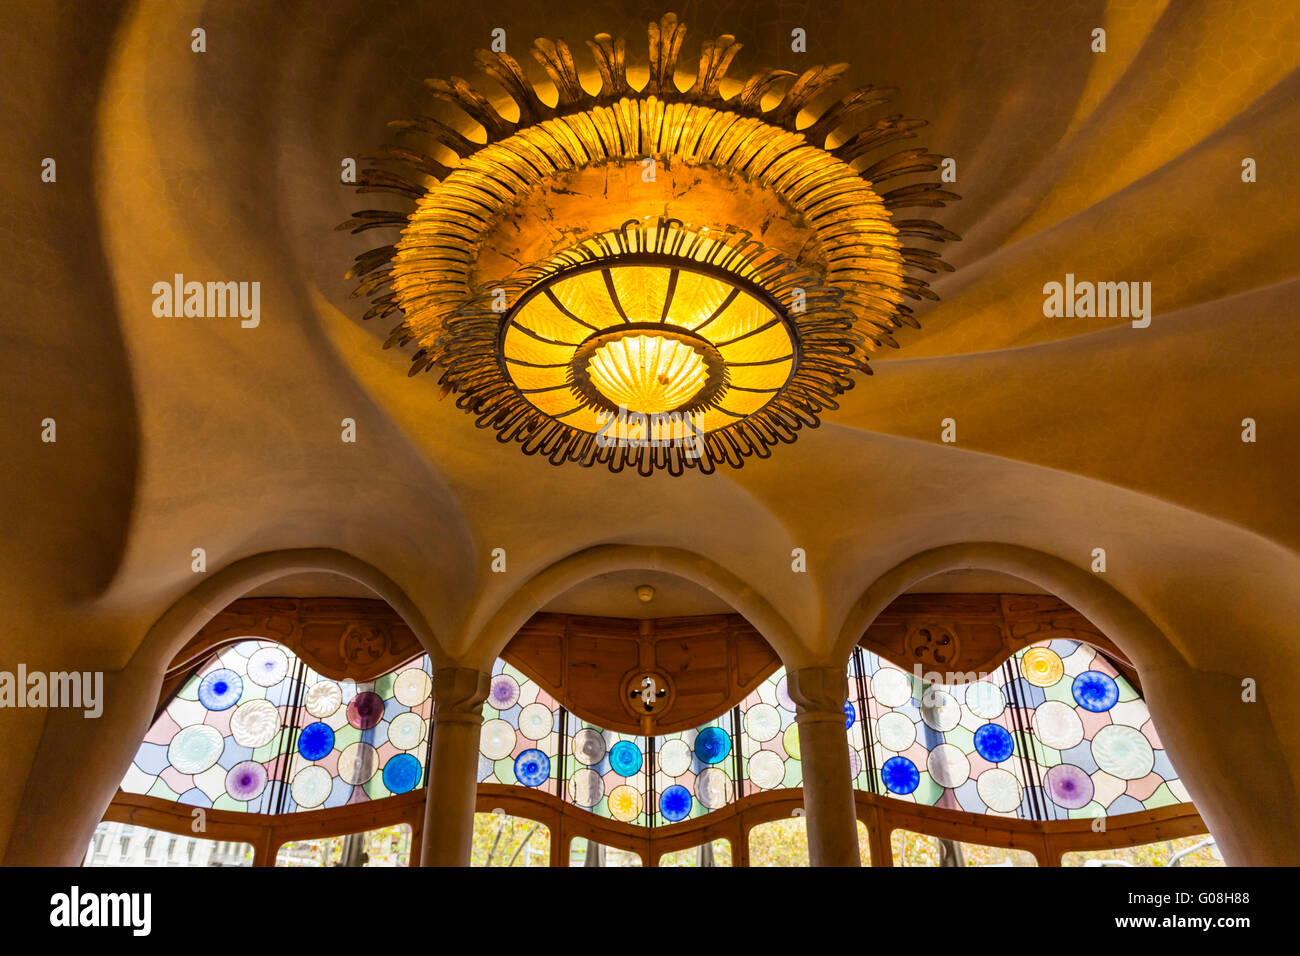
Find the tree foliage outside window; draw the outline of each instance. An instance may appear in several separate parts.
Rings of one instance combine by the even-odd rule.
[[[474,819],[474,826],[470,865],[476,867],[491,866],[538,867],[550,866],[550,833],[547,827],[535,821],[499,813],[476,813]]]
[[[1187,867],[1223,867],[1225,863],[1207,834],[1138,846],[1096,851],[1081,851],[1065,853],[1062,862],[1063,866],[1084,866],[1089,861],[1104,861],[1111,865],[1128,865],[1138,867],[1166,867],[1172,865]]]
[[[755,826],[749,832],[749,866],[754,867],[809,867],[809,855],[805,817],[799,816],[772,821]],[[870,854],[868,836],[865,825],[858,821],[857,830],[860,862],[862,866],[870,866]]]
[[[949,859],[961,862],[947,862],[949,866],[981,867],[988,866],[1036,866],[1037,862],[1033,854],[1026,851],[974,844],[957,841],[946,841],[936,837],[896,828],[891,835],[891,849],[895,866],[930,867],[945,865],[943,860],[944,844],[948,844],[955,849],[955,853],[950,852]]]
[[[676,851],[661,855],[658,866],[663,867],[699,867],[706,866],[729,867],[733,866],[730,841],[723,839],[716,839],[709,844]]]
[[[411,845],[411,827],[405,823],[356,834],[285,843],[277,852],[276,867],[310,867],[345,866],[400,867],[409,865]]]
[[[602,845],[594,841],[583,838],[575,838],[570,845],[570,866],[639,867],[643,865],[640,855],[634,852]]]

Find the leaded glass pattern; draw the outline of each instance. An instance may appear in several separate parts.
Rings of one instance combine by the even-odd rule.
[[[206,808],[255,812],[274,812],[276,781],[281,779],[295,702],[301,694],[302,683],[294,657],[278,645],[264,641],[248,641],[232,645],[213,655],[177,692],[148,731],[121,784],[122,790]]]
[[[1135,812],[1190,800],[1169,759],[1142,696],[1102,653],[1090,645],[1059,639],[1027,650],[1017,657],[1028,700],[1034,709],[1028,728],[1034,763],[1043,768],[1042,785],[1049,805],[1056,811],[1055,817],[1077,818]],[[1092,784],[1089,796],[1084,777]]]
[[[565,799],[600,816],[639,826],[650,826],[651,804],[647,791],[649,768],[646,737],[601,729],[570,717],[576,726],[568,742],[566,767],[568,774]]]
[[[845,704],[846,730],[849,746],[850,772],[854,787],[860,789],[871,789],[871,780],[875,771],[871,752],[867,744],[865,720],[869,724],[867,680],[865,657],[864,652],[858,651],[851,655],[848,666],[849,700]]]
[[[478,782],[511,785],[517,784],[553,794],[557,792],[560,707],[538,684],[499,658],[494,666],[487,700],[483,707],[483,724],[480,737]]]
[[[284,810],[326,809],[410,792],[423,787],[432,703],[431,663],[426,655],[418,661],[370,682],[332,681],[306,667],[307,689],[297,724],[298,732],[290,768],[291,785]]]
[[[736,738],[733,725],[733,712],[729,712],[699,728],[656,737],[654,755],[655,825],[668,825],[701,816],[735,802]]]
[[[1036,820],[1072,819],[1139,811],[1188,801],[1139,692],[1100,651],[1079,641],[1053,640],[1022,649],[996,670],[969,683],[931,684],[861,648],[849,660],[845,729],[854,786],[923,805]],[[264,813],[334,808],[423,788],[432,709],[432,671],[428,656],[369,682],[335,681],[318,674],[288,650],[271,641],[245,640],[217,651],[183,684],[150,729],[122,783],[123,790],[202,807]],[[638,826],[664,827],[702,816],[754,793],[803,785],[798,727],[784,669],[778,669],[733,709],[692,730],[650,738],[598,728],[575,717],[523,673],[499,658],[494,667],[480,735],[479,782],[534,788],[604,817]]]
[[[271,641],[247,640],[225,647],[212,655],[178,690],[146,735],[121,785],[123,790],[206,808],[263,813],[280,813],[346,805],[407,792],[423,785],[432,697],[431,665],[427,657],[370,682],[333,681],[315,672],[287,649]]]
[[[767,790],[802,787],[802,767],[795,705],[788,693],[785,669],[777,669],[739,704],[743,782],[744,796]]]
[[[1139,692],[1101,652],[1089,645],[1069,640],[1053,640],[1022,649],[994,672],[962,684],[930,684],[866,651],[854,655],[861,662],[867,719],[861,743],[869,772],[857,776],[857,785],[897,798],[931,806],[1034,820],[1073,819],[1134,812],[1189,800],[1169,761]]]

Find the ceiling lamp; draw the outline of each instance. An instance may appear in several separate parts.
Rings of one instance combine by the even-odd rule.
[[[874,157],[924,124],[880,112],[888,94],[868,86],[818,108],[847,65],[815,66],[799,75],[769,68],[738,84],[724,76],[740,45],[727,34],[704,43],[693,84],[683,91],[675,76],[685,28],[671,13],[649,27],[649,78],[637,89],[628,78],[623,42],[603,33],[588,43],[596,70],[582,76],[565,42],[538,39],[531,51],[554,88],[539,90],[509,54],[479,51],[482,68],[506,93],[496,104],[461,78],[426,82],[460,117],[394,123],[404,140],[368,158],[382,165],[362,171],[358,191],[395,193],[415,203],[411,211],[363,210],[340,229],[399,228],[398,242],[361,255],[350,273],[373,303],[365,318],[403,314],[387,345],[415,345],[411,374],[438,368],[441,383],[484,428],[554,462],[677,473],[768,456],[773,445],[792,442],[867,371],[867,351],[896,343],[892,333],[903,324],[919,328],[904,299],[937,298],[918,274],[950,269],[935,252],[911,244],[959,238],[930,220],[894,218],[896,209],[942,205],[958,197],[927,181],[880,189],[888,179],[936,170],[941,157],[916,148]]]
[[[717,374],[711,377],[704,358],[706,348],[716,353],[703,339],[693,344],[685,333],[673,331],[652,331],[644,327],[600,333],[583,346],[589,355],[584,359],[575,359],[571,372],[575,380],[584,380],[593,387],[602,402],[646,413],[663,413],[681,408],[707,385],[717,382]]]

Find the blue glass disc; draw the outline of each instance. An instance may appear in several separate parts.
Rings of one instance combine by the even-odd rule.
[[[731,743],[730,736],[719,727],[707,727],[699,731],[696,738],[694,748],[696,756],[704,763],[710,765],[719,763],[730,753]]]
[[[910,759],[900,756],[896,756],[886,761],[881,769],[882,780],[890,792],[904,795],[912,793],[918,788],[920,781],[920,774],[916,766]]]
[[[212,711],[222,711],[236,705],[242,693],[242,679],[238,673],[232,670],[223,668],[213,671],[202,680],[198,690],[198,698],[205,708]]]
[[[664,819],[670,822],[677,822],[683,820],[689,815],[693,800],[691,793],[682,785],[673,785],[663,791],[660,801],[660,810]]]
[[[333,750],[335,741],[335,735],[333,729],[326,723],[318,721],[304,727],[299,736],[298,747],[300,753],[304,759],[315,761],[323,758]]]
[[[550,761],[546,754],[537,749],[529,749],[522,752],[516,759],[514,765],[515,776],[521,784],[530,787],[540,786],[548,780],[550,775]]]
[[[984,725],[977,729],[974,735],[974,742],[976,750],[981,757],[992,763],[999,763],[1010,757],[1013,752],[1014,744],[1010,733],[999,725],[990,723]]]
[[[629,741],[619,741],[607,752],[611,769],[620,776],[629,777],[638,772],[641,768],[643,759],[639,747]]]
[[[383,768],[382,777],[385,786],[392,794],[401,794],[411,791],[418,785],[421,774],[421,768],[418,759],[408,753],[402,753],[391,758]]]
[[[1108,711],[1118,702],[1119,690],[1117,684],[1110,676],[1098,671],[1085,671],[1075,678],[1072,685],[1072,694],[1078,705],[1091,712],[1098,713]]]
[[[844,712],[846,720],[846,729],[850,729],[853,725],[856,719],[856,712],[854,707],[851,702],[846,702],[844,706]]]

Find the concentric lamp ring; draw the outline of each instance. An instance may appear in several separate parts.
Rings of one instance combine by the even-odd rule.
[[[868,86],[831,101],[822,95],[841,80],[846,65],[812,66],[799,75],[765,69],[723,93],[724,76],[740,45],[728,34],[704,43],[694,84],[683,90],[675,78],[686,27],[669,13],[649,27],[649,77],[637,87],[629,81],[624,43],[601,33],[588,43],[597,70],[583,75],[565,42],[539,39],[531,51],[554,85],[553,105],[542,99],[517,61],[504,52],[479,51],[480,62],[517,108],[505,112],[461,78],[426,81],[436,96],[461,112],[461,120],[423,119],[393,124],[403,141],[368,158],[382,165],[361,171],[358,191],[393,193],[414,204],[410,213],[364,209],[340,229],[398,228],[399,240],[356,257],[357,294],[373,299],[365,319],[402,313],[387,345],[415,344],[410,374],[439,368],[441,383],[482,428],[552,462],[634,469],[643,475],[743,464],[815,425],[867,367],[867,351],[897,344],[893,331],[917,324],[905,299],[936,298],[922,274],[952,270],[935,252],[917,245],[960,238],[931,220],[895,218],[906,207],[939,207],[958,197],[935,182],[886,181],[936,170],[942,157],[921,149],[887,150],[925,124],[883,111],[890,94]],[[595,440],[614,405],[637,415],[688,413],[700,442],[691,455],[676,446]]]
[[[579,345],[569,366],[569,379],[576,390],[605,411],[649,414],[694,412],[712,406],[726,386],[726,365],[717,349],[706,339],[686,329],[658,323],[627,323],[594,334]]]

